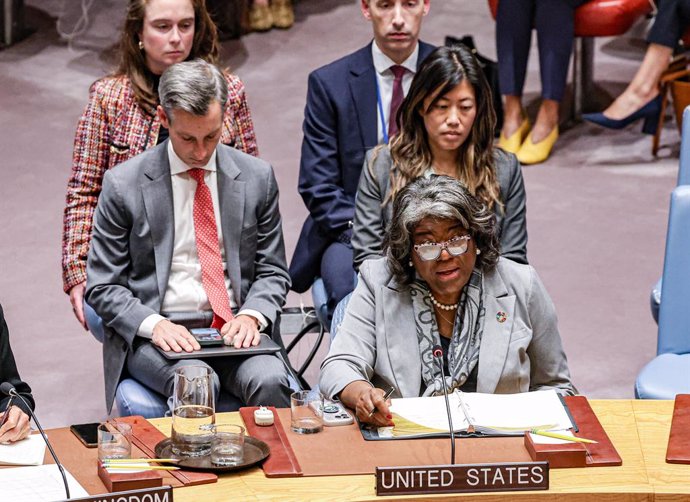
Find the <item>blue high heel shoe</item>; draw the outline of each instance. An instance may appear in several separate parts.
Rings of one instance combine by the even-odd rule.
[[[620,119],[612,119],[607,117],[602,113],[589,113],[581,115],[583,119],[603,127],[611,129],[621,129],[640,119],[644,119],[642,130],[643,134],[654,134],[658,126],[661,110],[662,96],[660,94],[647,103],[641,108],[627,117]]]

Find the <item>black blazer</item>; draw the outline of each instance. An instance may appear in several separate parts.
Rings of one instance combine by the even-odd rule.
[[[298,189],[310,214],[304,224],[290,266],[290,272],[294,291],[305,292],[319,273],[322,252],[329,244],[338,240],[349,243],[352,222],[354,218],[354,199],[366,151],[377,144],[377,109],[376,78],[371,44],[309,74]],[[433,46],[420,41],[418,65],[434,50]]]
[[[4,312],[0,304],[0,383],[8,382],[13,385],[16,389],[30,404],[32,409],[36,406],[29,386],[21,380],[18,372],[10,344],[8,328],[4,316]],[[0,396],[0,412],[4,412],[10,398],[7,396]],[[29,410],[21,400],[17,399],[13,403],[29,415]]]

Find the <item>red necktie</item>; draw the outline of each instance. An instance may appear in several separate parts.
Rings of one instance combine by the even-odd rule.
[[[398,110],[404,98],[404,94],[402,80],[407,69],[402,66],[394,65],[389,68],[394,73],[394,79],[392,96],[390,108],[388,132],[389,141],[398,132],[398,128],[396,118]]]
[[[191,177],[195,179],[197,183],[193,208],[193,215],[197,250],[202,272],[202,284],[207,295],[213,311],[213,321],[211,326],[219,329],[234,317],[231,310],[229,297],[225,282],[222,260],[219,245],[218,233],[212,199],[210,191],[204,180],[204,169],[198,168],[187,170]]]

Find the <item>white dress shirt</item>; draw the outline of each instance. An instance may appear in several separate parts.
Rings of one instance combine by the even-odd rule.
[[[197,184],[188,172],[189,168],[174,152],[172,142],[168,141],[168,149],[173,198],[174,242],[169,279],[161,307],[161,312],[195,312],[212,310],[202,282],[201,264],[198,257],[193,215],[194,200]],[[237,307],[228,273],[219,208],[219,198],[218,193],[216,151],[204,168],[204,180],[210,191],[213,204],[225,282],[232,309]],[[139,327],[138,335],[151,338],[154,326],[165,317],[153,314],[144,319]],[[258,320],[262,331],[267,325],[267,321],[261,313],[247,309],[237,313],[250,315]]]
[[[374,41],[372,44],[372,51],[373,61],[376,72],[376,76],[384,114],[386,132],[388,130],[390,119],[390,107],[392,99],[393,87],[395,78],[393,72],[389,68],[397,64],[393,60],[383,53]],[[419,52],[419,43],[412,54],[400,65],[408,69],[403,76],[402,82],[404,94],[406,97],[417,69],[417,64]],[[384,141],[384,136],[383,121],[381,117],[381,111],[378,107],[377,102],[377,135],[379,144]]]

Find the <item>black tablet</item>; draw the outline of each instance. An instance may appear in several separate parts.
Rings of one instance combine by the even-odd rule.
[[[191,352],[181,351],[183,352],[165,351],[154,344],[154,345],[166,358],[171,360],[188,359],[215,357],[238,356],[244,356],[275,353],[280,351],[280,346],[266,335],[261,335],[261,340],[258,345],[247,348],[237,348],[225,345],[219,346],[203,347],[199,350]]]

